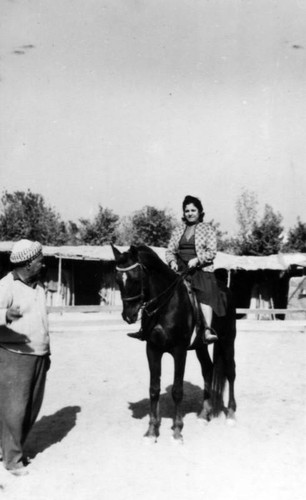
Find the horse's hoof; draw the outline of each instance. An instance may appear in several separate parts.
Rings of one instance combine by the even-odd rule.
[[[176,445],[182,445],[184,444],[183,437],[182,435],[178,436],[173,435],[172,438],[172,443]]]
[[[209,423],[209,419],[204,417],[198,417],[197,419],[197,423],[199,423],[201,425],[207,426]]]
[[[236,421],[235,417],[227,417],[226,422],[227,425],[231,427],[235,427],[237,422]]]
[[[212,417],[212,411],[211,407],[207,406],[206,407],[202,409],[200,413],[197,415],[197,419],[198,421],[207,425],[210,421]]]
[[[236,421],[235,410],[233,409],[227,409],[227,411],[225,411],[226,417],[226,421],[229,426],[234,426],[236,425]]]
[[[144,435],[143,440],[144,444],[147,445],[152,445],[156,443],[157,443],[157,437],[155,436],[150,436]]]

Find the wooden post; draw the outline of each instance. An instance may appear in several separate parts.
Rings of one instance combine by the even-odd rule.
[[[276,316],[274,312],[274,302],[272,296],[270,299],[270,307],[272,310],[271,316],[272,320],[276,320]]]
[[[231,278],[231,270],[229,269],[227,273],[227,287],[230,288]]]
[[[71,271],[72,273],[72,284],[71,282],[72,290],[72,306],[75,306],[75,278],[74,274],[75,272],[75,268],[74,261],[72,261]]]
[[[58,273],[58,277],[57,294],[57,301],[58,305],[62,305],[60,299],[61,295],[61,291],[62,273],[62,259],[60,256],[59,258]]]
[[[288,299],[287,304],[289,304],[294,295],[295,295],[300,288],[302,288],[302,287],[304,283],[306,278],[304,277],[303,281],[302,279],[301,281],[291,295]]]

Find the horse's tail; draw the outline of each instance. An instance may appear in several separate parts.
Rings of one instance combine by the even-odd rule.
[[[224,407],[224,402],[223,398],[226,380],[224,360],[221,351],[220,347],[216,344],[214,347],[214,357],[213,370],[211,390],[212,414],[216,417],[223,411]]]
[[[225,410],[223,397],[224,395],[225,385],[230,372],[233,381],[235,377],[234,344],[236,335],[236,311],[231,291],[225,287],[224,292],[226,296],[226,300],[227,304],[226,309],[226,316],[221,318],[213,325],[218,333],[219,339],[214,345],[213,358],[213,369],[211,389],[212,412],[214,416],[218,416],[221,412]]]

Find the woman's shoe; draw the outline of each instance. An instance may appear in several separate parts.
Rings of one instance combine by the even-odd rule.
[[[129,337],[137,339],[142,341],[146,340],[144,334],[143,330],[141,329],[137,332],[133,333],[129,333],[127,334]]]
[[[202,339],[204,344],[209,344],[213,343],[218,340],[218,337],[215,331],[215,330],[210,327],[205,327],[205,329],[202,335]]]

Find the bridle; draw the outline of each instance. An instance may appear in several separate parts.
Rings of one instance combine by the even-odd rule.
[[[131,297],[122,297],[122,301],[125,302],[129,302],[140,299],[142,300],[142,306],[140,307],[143,307],[144,302],[144,288],[143,277],[143,273],[141,273],[141,289],[139,294]],[[140,266],[142,270],[144,266],[141,263],[137,262],[129,266],[124,268],[116,266],[116,270],[123,273],[134,269],[139,266]]]
[[[130,302],[136,300],[141,299],[141,309],[150,317],[157,313],[162,307],[168,303],[174,292],[179,283],[183,281],[190,271],[188,268],[180,274],[165,290],[155,297],[145,303],[144,300],[145,296],[144,291],[144,287],[143,272],[141,274],[141,290],[139,294],[131,297],[122,297],[122,302]],[[134,269],[140,265],[141,270],[144,271],[145,267],[142,263],[137,262],[129,266],[124,268],[116,266],[116,270],[120,272],[126,272]],[[153,307],[157,302],[160,298],[164,298],[163,302],[152,309],[154,310],[148,311],[149,307]]]

